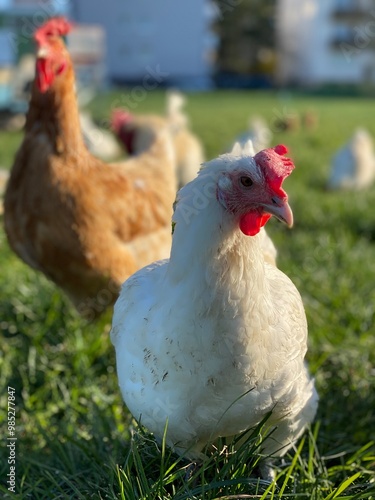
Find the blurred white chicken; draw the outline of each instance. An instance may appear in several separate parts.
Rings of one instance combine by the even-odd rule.
[[[362,128],[358,128],[347,145],[340,149],[333,158],[331,172],[327,187],[330,189],[351,189],[356,190],[365,188],[371,185],[375,178],[375,160],[373,140],[368,131]]]
[[[178,91],[172,90],[167,92],[167,104],[166,115],[173,132],[175,151],[177,162],[177,174],[180,188],[195,178],[198,170],[204,161],[204,154],[203,147],[200,140],[191,130],[189,120],[183,109],[186,103],[186,97]]]
[[[248,125],[248,130],[237,137],[236,142],[239,142],[242,147],[250,140],[252,141],[254,148],[255,152],[258,152],[269,147],[270,146],[273,135],[270,129],[267,125],[264,119],[260,116],[253,116],[249,118]]]
[[[268,426],[274,430],[261,444],[264,456],[283,456],[314,418],[318,397],[304,362],[307,346],[307,323],[301,298],[296,288],[287,276],[264,260],[258,231],[273,215],[291,227],[293,218],[282,183],[294,167],[291,160],[282,156],[287,151],[284,145],[258,152],[255,156],[226,154],[205,164],[195,179],[180,190],[173,218],[174,232],[170,259],[157,262],[137,272],[125,282],[114,310],[111,338],[115,347],[119,382],[124,401],[134,416],[160,439],[167,426],[166,443],[180,453],[192,458],[202,457],[203,448],[220,436],[233,436],[255,426],[269,413]],[[265,460],[262,470],[263,478],[272,479],[272,472]]]

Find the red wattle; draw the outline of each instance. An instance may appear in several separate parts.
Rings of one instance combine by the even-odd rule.
[[[53,81],[54,76],[52,70],[51,72],[50,66],[47,60],[40,58],[42,59],[37,59],[36,64],[36,74],[37,84],[40,92],[44,93],[48,90],[50,86]]]
[[[262,213],[261,220],[261,227],[263,227],[268,221],[271,217],[271,214],[265,213],[263,215]]]
[[[254,211],[243,215],[240,219],[240,223],[239,226],[241,230],[245,235],[249,236],[253,236],[259,233],[260,229],[264,226],[271,217],[271,214],[265,213],[260,213]]]

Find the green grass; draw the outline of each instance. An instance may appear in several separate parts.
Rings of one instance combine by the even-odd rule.
[[[312,428],[282,462],[276,462],[277,479],[269,486],[257,478],[259,435],[256,429],[247,436],[247,444],[235,454],[230,446],[211,456],[207,463],[197,466],[187,479],[187,464],[133,423],[122,402],[117,385],[114,354],[109,338],[111,310],[96,323],[87,323],[77,316],[67,300],[54,285],[22,263],[8,248],[4,234],[0,231],[0,388],[0,421],[4,430],[0,458],[1,494],[7,494],[5,474],[9,473],[6,417],[8,385],[15,388],[17,405],[16,428],[17,441],[16,494],[8,496],[21,499],[177,499],[257,498],[262,499],[375,500],[375,209],[375,187],[360,193],[329,193],[324,190],[332,154],[351,134],[357,125],[364,125],[375,135],[372,100],[366,99],[297,97],[287,93],[216,92],[190,95],[187,108],[194,129],[203,141],[208,159],[218,154],[246,127],[247,117],[252,113],[263,115],[274,129],[274,143],[286,143],[298,168],[285,183],[295,218],[295,228],[288,230],[273,220],[266,226],[279,251],[279,267],[292,278],[303,296],[310,331],[308,361],[320,395],[319,412]],[[285,113],[300,112],[312,108],[319,114],[319,127],[313,131],[282,132],[275,128],[277,119]],[[125,90],[99,97],[90,107],[98,121],[105,123],[110,107],[120,104]],[[21,134],[0,134],[0,164],[9,167]],[[164,105],[163,92],[148,94],[133,111],[162,112]]]

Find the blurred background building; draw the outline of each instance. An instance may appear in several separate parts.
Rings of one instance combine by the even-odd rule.
[[[177,2],[173,0],[142,0],[138,1],[110,0],[103,2],[93,2],[89,0],[0,0],[0,39],[1,43],[0,54],[1,64],[19,61],[23,54],[32,51],[32,32],[49,17],[59,14],[65,14],[85,28],[79,35],[70,37],[69,41],[77,60],[83,61],[85,52],[91,52],[91,60],[96,49],[99,57],[103,56],[103,50],[99,50],[100,42],[105,50],[106,73],[110,80],[120,82],[136,81],[142,79],[146,67],[160,67],[162,72],[168,74],[168,79],[172,84],[180,83],[189,86],[209,86],[215,60],[214,55],[218,37],[212,31],[213,18],[215,14],[212,3],[206,0],[189,0],[189,2]],[[96,38],[94,28],[98,28]],[[104,36],[98,34],[101,29]],[[79,56],[79,44],[82,50]]]
[[[169,84],[187,88],[206,88],[210,86],[215,60],[214,56],[217,40],[212,30],[212,24],[215,13],[211,2],[204,0],[189,0],[188,2],[172,0],[140,0],[136,1],[110,0],[95,3],[90,0],[78,0],[71,3],[71,17],[81,23],[99,24],[105,29],[107,44],[107,69],[110,80],[121,83],[141,81],[146,71],[159,71],[163,76],[163,80]]]
[[[16,102],[26,82],[33,77],[33,32],[50,17],[63,13],[78,23],[67,41],[74,60],[79,81],[84,86],[90,84],[102,89],[106,84],[140,84],[147,74],[159,75],[158,86],[172,86],[187,90],[208,89],[213,86],[241,88],[261,88],[282,85],[316,86],[328,84],[358,84],[375,81],[375,0],[191,0],[187,1],[165,0],[107,0],[103,2],[93,2],[89,0],[0,0],[0,106],[12,99]]]
[[[278,83],[286,84],[311,85],[329,83],[350,83],[375,82],[375,0],[279,0],[276,7],[277,33],[277,42],[276,46],[278,55],[277,76]]]

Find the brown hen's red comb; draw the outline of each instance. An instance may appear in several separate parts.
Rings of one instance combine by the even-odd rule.
[[[115,108],[112,112],[111,119],[111,128],[116,132],[118,132],[122,126],[132,122],[133,120],[133,116],[131,113],[124,109],[119,108]]]
[[[283,157],[288,151],[285,145],[280,144],[273,148],[269,148],[261,151],[254,156],[255,161],[262,169],[271,187],[279,196],[283,197],[287,196],[285,192],[281,187],[283,180],[292,172],[295,166],[291,158]]]
[[[54,36],[63,36],[69,33],[73,26],[65,17],[57,17],[49,20],[39,28],[38,28],[34,34],[34,39],[40,44],[44,43],[49,37]]]

